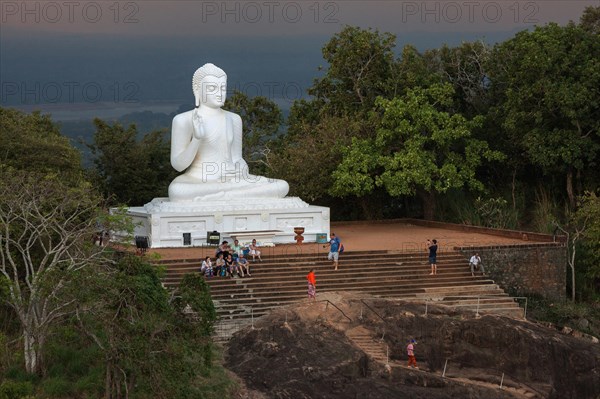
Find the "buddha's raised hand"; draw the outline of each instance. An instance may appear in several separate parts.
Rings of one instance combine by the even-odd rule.
[[[192,122],[194,131],[193,134],[196,139],[200,139],[204,137],[205,136],[205,132],[204,123],[203,119],[199,112],[199,108],[198,108],[193,111],[192,118]]]

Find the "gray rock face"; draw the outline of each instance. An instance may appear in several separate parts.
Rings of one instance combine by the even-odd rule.
[[[578,324],[579,328],[584,329],[588,329],[590,327],[590,323],[587,319],[583,318],[578,321]]]

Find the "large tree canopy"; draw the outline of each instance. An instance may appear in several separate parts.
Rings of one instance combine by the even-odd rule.
[[[104,355],[104,376],[105,398],[150,397],[203,397],[200,375],[208,372],[212,365],[212,350],[210,336],[216,316],[208,285],[199,273],[189,274],[184,277],[178,289],[174,291],[164,290],[156,267],[148,263],[142,258],[130,254],[120,255],[114,265],[104,268],[98,276],[88,279],[86,292],[82,293],[76,314],[79,329],[85,333]]]
[[[577,175],[595,164],[600,147],[600,42],[598,35],[572,23],[564,27],[554,24],[538,27],[532,31],[521,31],[514,38],[496,46],[493,56],[496,64],[491,68],[490,79],[493,90],[497,93],[504,127],[516,146],[521,145],[531,162],[547,174],[558,173],[566,178],[566,192],[571,204],[575,205]]]
[[[73,310],[76,301],[74,293],[76,277],[103,255],[101,248],[92,246],[92,237],[97,232],[101,206],[101,201],[88,184],[84,183],[77,187],[54,177],[0,166],[0,278],[7,289],[5,300],[14,311],[19,320],[23,337],[25,368],[30,373],[41,373],[44,347],[50,328]]]
[[[61,135],[58,126],[51,120],[50,116],[35,112],[27,114],[17,110],[0,107],[0,164],[23,170],[35,171],[42,173],[59,173],[62,179],[78,178],[81,173],[81,157],[79,151],[70,144],[69,139]]]
[[[389,33],[384,33],[347,26],[338,34],[334,35],[323,48],[323,57],[329,64],[324,77],[316,80],[309,93],[324,104],[326,112],[332,114],[353,114],[357,112],[370,110],[377,97],[395,91],[394,80],[395,62],[393,50],[395,46],[395,36]]]
[[[170,149],[164,131],[155,131],[147,134],[138,140],[138,132],[135,125],[130,125],[126,130],[118,122],[111,125],[99,119],[94,119],[96,130],[93,143],[88,145],[94,158],[96,181],[106,196],[113,198],[113,201],[119,204],[136,205],[140,206],[150,201],[154,198],[166,196],[169,183],[178,173],[170,166]]]
[[[461,115],[445,111],[451,105],[454,91],[449,84],[434,85],[427,89],[415,88],[402,97],[391,100],[379,99],[377,103],[384,114],[375,138],[353,139],[352,144],[345,150],[343,159],[333,175],[334,181],[332,192],[337,195],[367,195],[377,186],[382,186],[393,196],[418,194],[423,198],[426,218],[433,219],[435,193],[445,193],[449,189],[467,186],[476,190],[484,190],[483,184],[477,179],[476,171],[484,159],[501,159],[501,153],[490,150],[487,142],[472,137],[472,129],[481,124],[480,116],[469,121]]]
[[[227,99],[224,108],[241,116],[243,123],[243,157],[251,166],[252,173],[260,175],[265,173],[265,170],[271,167],[268,161],[268,156],[271,150],[267,144],[278,136],[283,117],[280,109],[274,102],[265,97],[260,96],[251,98],[239,91],[235,91],[232,96]]]

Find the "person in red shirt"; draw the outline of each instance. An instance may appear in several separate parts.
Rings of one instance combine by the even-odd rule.
[[[311,269],[306,277],[306,278],[308,282],[308,296],[310,300],[312,298],[315,302],[316,300],[316,280],[315,275],[313,269]]]

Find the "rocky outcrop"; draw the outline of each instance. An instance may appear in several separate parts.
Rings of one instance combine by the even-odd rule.
[[[442,306],[429,306],[426,317],[422,303],[392,300],[338,293],[319,297],[323,301],[313,304],[303,303],[276,310],[258,320],[253,327],[242,330],[231,339],[226,350],[226,366],[244,381],[247,388],[271,398],[500,398],[599,398],[600,392],[600,346],[589,341],[565,335],[544,326],[500,316],[485,316],[478,318],[471,312],[458,312]],[[389,350],[389,364],[354,342],[347,332],[359,326],[361,331],[371,331],[373,340]],[[405,343],[412,338],[417,339],[416,356],[421,370],[406,369]]]

